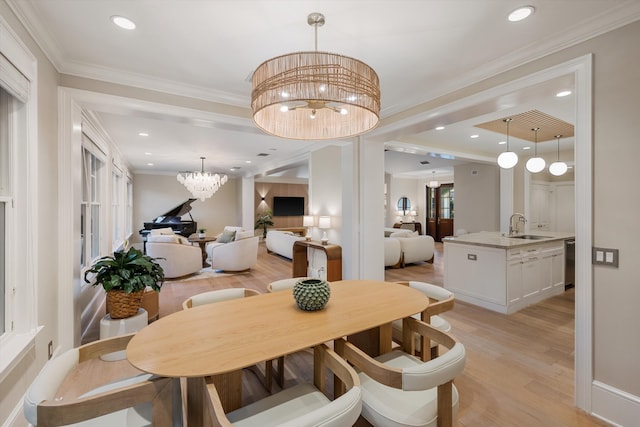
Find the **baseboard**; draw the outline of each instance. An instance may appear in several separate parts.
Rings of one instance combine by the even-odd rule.
[[[611,386],[598,381],[593,381],[592,386],[592,406],[591,404],[592,415],[616,426],[627,427],[638,425],[638,420],[640,417],[640,397],[631,394]]]
[[[18,403],[14,408],[5,421],[3,422],[2,427],[27,427],[32,426],[25,419],[23,415],[23,405],[24,395],[22,400],[21,398]]]

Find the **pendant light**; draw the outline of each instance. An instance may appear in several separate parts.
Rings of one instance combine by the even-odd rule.
[[[509,123],[513,120],[510,118],[502,120],[506,123],[507,129],[506,136],[507,134],[507,146],[506,151],[500,154],[497,159],[497,163],[501,168],[508,169],[512,168],[516,165],[518,161],[518,157],[516,153],[509,151]]]
[[[433,179],[427,183],[427,185],[429,188],[433,188],[433,189],[441,187],[439,181],[436,180],[435,175],[436,171],[432,171],[433,175]]]
[[[545,160],[541,157],[537,157],[537,142],[538,144],[537,137],[539,128],[534,128],[531,130],[535,132],[534,157],[530,158],[526,163],[526,169],[532,173],[536,173],[541,172],[545,168],[546,164]]]
[[[549,167],[549,171],[552,175],[556,176],[560,176],[566,173],[568,168],[566,163],[559,160],[560,143],[560,139],[562,135],[556,135],[557,141],[557,161],[552,163]]]

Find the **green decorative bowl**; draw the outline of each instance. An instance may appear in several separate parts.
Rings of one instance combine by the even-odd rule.
[[[330,295],[330,289],[328,281],[317,279],[302,279],[295,283],[293,290],[293,296],[299,308],[305,311],[314,311],[321,310],[328,302]]]

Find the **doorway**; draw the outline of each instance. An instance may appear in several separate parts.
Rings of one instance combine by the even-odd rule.
[[[426,217],[426,233],[434,238],[435,241],[442,241],[442,237],[452,236],[454,228],[454,183],[449,184],[442,184],[436,188],[425,187],[427,204]]]

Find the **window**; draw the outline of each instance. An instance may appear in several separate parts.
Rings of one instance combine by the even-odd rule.
[[[104,157],[100,150],[96,147],[86,135],[83,135],[82,163],[83,165],[82,184],[81,219],[81,258],[80,263],[81,267],[88,266],[92,260],[100,256],[101,252],[100,243],[101,245],[101,223],[104,203],[103,202],[104,193],[102,189],[105,163],[101,158]]]
[[[130,177],[127,177],[126,186],[126,201],[125,224],[125,230],[126,236],[130,236],[132,233],[132,228],[133,206],[133,200],[132,183]]]
[[[112,208],[112,247],[116,249],[123,240],[122,217],[122,210],[123,206],[122,195],[122,174],[120,170],[115,167],[112,174],[112,196],[111,200]]]
[[[12,98],[10,94],[0,87],[0,336],[6,332],[7,323],[10,322],[7,289],[7,283],[8,279],[7,270],[6,252],[7,232],[9,225],[7,222],[7,203],[10,202],[11,191],[10,178],[11,156],[9,131],[10,127],[10,117]]]

